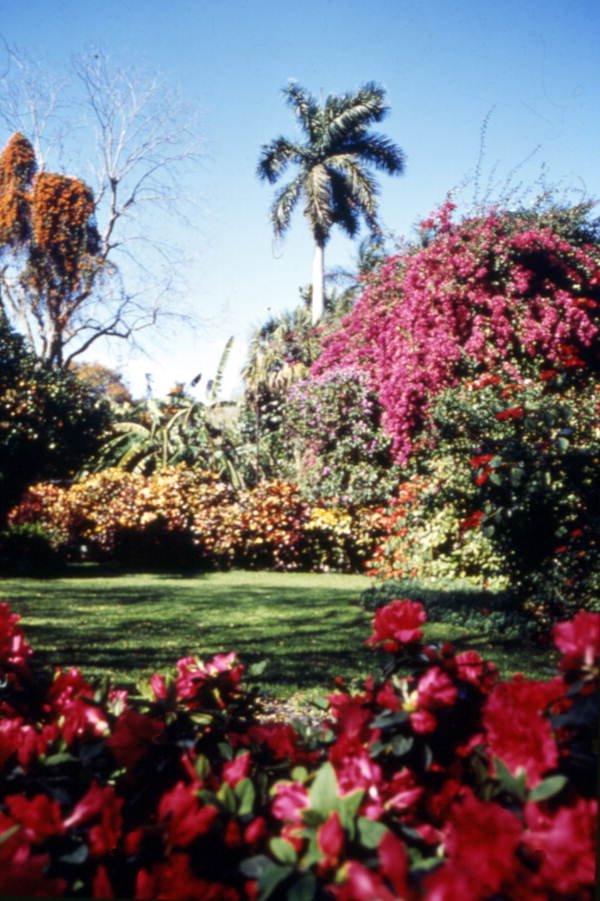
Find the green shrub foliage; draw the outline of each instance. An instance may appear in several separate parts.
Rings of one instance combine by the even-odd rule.
[[[87,387],[73,374],[52,367],[27,350],[23,339],[4,323],[0,314],[0,523],[28,485],[43,479],[65,479],[73,476],[97,446],[102,432],[109,420],[108,405],[98,400],[93,390]]]
[[[570,383],[567,374],[544,368],[535,379],[508,379],[492,374],[464,382],[442,394],[432,410],[436,451],[421,460],[422,486],[391,520],[390,534],[372,563],[373,573],[389,577],[424,574],[462,577],[479,572],[483,579],[504,576],[521,608],[547,629],[552,622],[597,603],[600,560],[600,501],[597,488],[600,478],[600,419],[597,383],[592,379]]]

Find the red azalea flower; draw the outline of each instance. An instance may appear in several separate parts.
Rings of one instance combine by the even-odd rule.
[[[0,768],[15,752],[20,765],[25,767],[37,756],[44,754],[49,744],[58,738],[60,731],[56,723],[47,724],[38,731],[32,726],[25,723],[21,717],[6,719],[0,719]]]
[[[508,420],[521,418],[524,415],[525,411],[523,407],[518,406],[496,413],[495,416],[499,421]]]
[[[64,830],[61,816],[60,807],[57,801],[52,800],[43,794],[37,794],[30,800],[21,795],[11,795],[6,797],[4,802],[13,818],[20,823],[25,839],[30,843],[34,844],[42,842],[48,837],[61,834]]]
[[[338,812],[334,810],[328,817],[326,821],[317,829],[317,845],[324,858],[319,864],[320,872],[337,867],[339,863],[339,857],[344,845],[345,837]]]
[[[595,882],[597,814],[598,806],[596,799],[578,798],[574,805],[553,810],[547,806],[541,807],[530,801],[525,808],[525,816],[528,829],[522,837],[526,846],[541,857],[541,866],[535,882],[550,894],[561,893],[564,897],[581,898],[587,897]]]
[[[259,816],[248,824],[245,828],[243,835],[244,842],[249,845],[255,845],[266,835],[267,829],[266,819],[262,816]]]
[[[100,813],[100,822],[90,829],[90,851],[93,856],[104,856],[115,849],[121,832],[122,824],[121,809],[124,803],[123,799],[115,797],[115,789],[111,786],[101,788],[95,780],[88,791],[75,807],[70,815],[64,822],[64,828],[70,828],[95,817]]]
[[[419,709],[431,711],[454,704],[458,695],[457,687],[447,675],[438,667],[433,667],[424,674],[419,681],[417,691],[417,701]]]
[[[92,887],[93,898],[101,899],[110,899],[114,898],[114,891],[104,864],[100,864],[94,876]]]
[[[493,802],[483,802],[478,800],[469,789],[463,789],[462,799],[453,804],[443,831],[445,852],[450,866],[467,875],[472,886],[476,887],[476,898],[483,899],[500,892],[503,883],[512,879],[521,867],[516,851],[521,839],[522,827],[516,816]]]
[[[150,872],[144,870],[140,870],[136,881],[135,898],[150,901],[160,898],[165,899],[197,899],[203,901],[241,901],[239,892],[234,888],[219,882],[210,882],[195,875],[192,869],[189,855],[185,853],[173,853],[167,862],[155,865]]]
[[[244,752],[232,760],[225,763],[223,767],[222,776],[223,780],[233,789],[243,778],[247,777],[250,771],[251,763],[251,757],[249,752]]]
[[[274,785],[275,799],[273,802],[271,810],[274,817],[283,822],[290,822],[296,824],[302,824],[302,811],[308,808],[309,804],[309,799],[307,791],[301,783],[297,782],[281,782]]]
[[[164,700],[167,696],[167,687],[165,679],[160,673],[154,673],[150,679],[149,682],[155,697],[158,700]]]
[[[493,459],[494,455],[492,454],[486,454],[484,455],[476,456],[470,459],[469,463],[473,468],[477,468],[483,466],[487,464]]]
[[[418,785],[414,773],[405,767],[394,774],[390,782],[386,787],[385,792],[388,797],[385,803],[386,809],[390,808],[398,810],[407,810],[417,803],[423,794],[424,788]]]
[[[391,601],[387,606],[377,609],[373,622],[373,634],[366,640],[365,645],[373,645],[381,643],[384,649],[392,652],[399,650],[400,646],[420,641],[422,637],[422,631],[420,627],[426,620],[426,613],[421,603],[406,599]]]
[[[572,620],[554,625],[553,636],[555,645],[565,655],[561,660],[559,665],[562,670],[575,670],[583,668],[590,668],[597,664],[600,653],[600,614],[586,611],[579,611]]]
[[[4,861],[0,871],[0,896],[25,897],[42,897],[55,898],[63,896],[67,887],[67,882],[61,878],[48,878],[45,874],[50,859],[48,854],[31,855],[28,845],[22,845],[15,854],[11,861]]]
[[[490,691],[498,676],[498,671],[496,665],[488,661],[484,661],[474,649],[457,654],[455,659],[457,672],[459,678],[469,682],[474,685],[487,694]],[[486,614],[485,609],[482,613]]]
[[[435,731],[437,724],[436,718],[428,710],[418,710],[409,714],[409,718],[413,731],[418,734],[427,734]]]
[[[549,720],[541,714],[564,693],[564,684],[560,679],[545,683],[522,679],[515,679],[511,682],[502,682],[496,685],[487,699],[483,713],[483,720],[490,752],[499,758],[514,775],[522,769],[526,774],[528,787],[533,788],[541,781],[545,773],[555,768],[558,762],[558,751]]]
[[[33,652],[31,648],[26,642],[22,628],[17,625],[21,618],[18,614],[12,614],[8,603],[4,602],[0,604],[0,667],[7,665],[18,669],[27,669],[27,659]]]
[[[298,738],[295,731],[291,725],[283,723],[275,723],[263,725],[253,725],[247,731],[248,738],[261,745],[265,745],[272,753],[276,760],[282,760],[286,759],[298,761],[306,756],[300,749],[298,743]]]
[[[100,822],[92,827],[89,832],[90,842],[90,852],[93,857],[102,857],[113,852],[116,848],[121,832],[123,823],[121,812],[124,802],[121,798],[112,797],[103,803]]]
[[[63,823],[67,829],[95,816],[101,811],[105,803],[110,803],[114,795],[114,789],[111,785],[103,788],[94,780],[89,789],[76,805],[71,814]]]
[[[127,709],[119,716],[112,734],[107,740],[106,744],[111,748],[119,765],[131,770],[147,752],[149,745],[157,739],[164,731],[165,725],[160,721],[139,713],[135,710]]]
[[[167,844],[171,847],[181,847],[190,844],[195,838],[208,832],[218,813],[217,809],[211,805],[202,806],[196,796],[196,787],[179,781],[171,791],[164,794],[160,801],[158,809],[158,819],[166,828],[166,836]]]
[[[361,788],[366,790],[366,804],[365,815],[374,819],[381,815],[383,808],[380,792],[380,788],[382,781],[382,771],[380,766],[374,762],[367,749],[363,749],[359,752],[354,752],[344,757],[335,756],[335,746],[330,751],[330,760],[334,763],[340,795],[349,794]]]
[[[484,517],[484,513],[481,511],[475,511],[475,512],[466,517],[460,524],[460,529],[464,531],[474,528],[478,527]]]

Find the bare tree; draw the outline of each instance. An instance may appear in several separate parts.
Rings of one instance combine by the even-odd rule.
[[[0,175],[0,206],[9,207],[18,192],[26,199],[21,211],[23,219],[15,241],[15,228],[3,231],[0,209],[0,307],[40,356],[64,367],[101,338],[135,339],[136,334],[166,316],[176,315],[177,277],[186,268],[169,241],[169,223],[183,224],[189,196],[181,187],[199,159],[200,140],[191,114],[160,79],[113,66],[103,51],[95,50],[72,60],[68,76],[43,77],[37,64],[29,62],[23,53],[8,47],[9,69],[0,80],[0,125],[31,145],[37,166],[37,175],[31,169],[29,185]],[[79,203],[86,189],[92,205],[85,223],[77,221],[78,227],[86,227],[89,241],[80,246],[79,278],[65,281],[54,256],[41,246],[34,226],[36,191],[44,179],[48,189],[51,177],[63,205]],[[70,168],[86,181],[66,175],[51,175],[48,166]],[[70,224],[74,215],[66,211]]]

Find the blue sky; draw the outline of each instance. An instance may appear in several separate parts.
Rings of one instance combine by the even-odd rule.
[[[172,235],[196,255],[187,277],[187,302],[205,323],[194,336],[185,328],[165,340],[143,338],[150,357],[130,357],[123,349],[89,355],[122,368],[136,393],[143,392],[145,372],[152,372],[157,393],[202,371],[210,378],[228,335],[237,337],[226,384],[232,390],[251,330],[273,313],[296,305],[299,286],[309,283],[312,251],[309,235],[299,210],[281,247],[274,248],[268,215],[273,189],[257,180],[255,171],[261,145],[279,134],[294,136],[295,123],[279,92],[291,77],[316,94],[345,92],[373,79],[384,86],[391,111],[380,127],[406,153],[406,173],[398,178],[380,177],[380,215],[387,231],[409,236],[414,225],[475,172],[483,122],[490,111],[480,183],[482,193],[491,177],[494,198],[514,170],[513,183],[533,184],[544,166],[547,182],[600,198],[600,97],[600,12],[596,0],[504,0],[503,4],[486,0],[369,0],[305,0],[293,4],[261,0],[103,0],[30,0],[22,7],[0,0],[0,36],[58,69],[92,43],[102,45],[114,59],[159,72],[198,113],[204,142],[202,163],[189,174],[189,192],[197,201],[189,229]],[[347,239],[336,235],[326,249],[326,266],[350,265],[357,247]],[[458,196],[468,203],[474,198],[472,182]]]

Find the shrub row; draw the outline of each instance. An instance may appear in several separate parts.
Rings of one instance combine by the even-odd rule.
[[[85,478],[66,488],[44,482],[31,487],[8,518],[12,527],[33,522],[45,527],[51,536],[74,559],[83,551],[89,559],[115,559],[130,565],[198,566],[225,567],[231,566],[354,570],[371,554],[381,530],[381,516],[376,508],[343,509],[333,504],[322,505],[305,502],[295,485],[279,480],[263,482],[251,490],[235,491],[210,472],[171,466],[148,477],[112,468]]]
[[[385,675],[367,680],[361,692],[351,694],[341,684],[329,698],[329,717],[319,728],[260,721],[253,694],[242,687],[243,668],[233,654],[219,654],[206,663],[189,656],[178,661],[175,675],[154,674],[138,698],[105,686],[95,691],[77,669],[40,673],[16,616],[5,603],[0,606],[0,894],[16,896],[283,901],[374,901],[488,901],[592,901],[596,821],[594,737],[596,733],[600,615],[583,612],[554,628],[554,639],[562,655],[560,674],[548,681],[499,680],[495,667],[472,651],[457,654],[451,644],[423,645],[424,608],[417,602],[396,599],[376,612],[368,644],[389,654]]]

